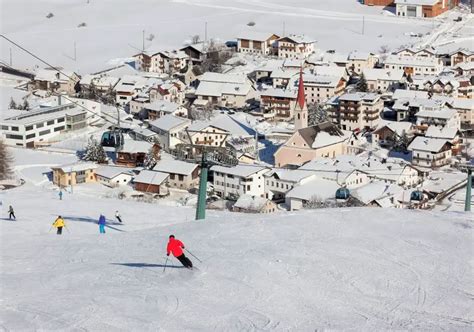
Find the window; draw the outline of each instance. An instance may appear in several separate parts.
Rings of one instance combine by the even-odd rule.
[[[32,134],[30,134],[26,136],[26,139],[30,139],[35,137],[37,135],[34,133]]]
[[[7,126],[1,126],[1,129],[4,130],[9,130],[9,127]]]
[[[11,129],[13,131],[19,131],[19,128],[14,126],[12,126]]]
[[[65,127],[63,126],[62,126],[55,128],[54,131],[55,132],[59,131],[64,130]]]
[[[8,134],[7,133],[6,138],[10,139],[21,140],[23,139],[23,136],[19,135],[16,135]]]
[[[25,129],[27,131],[33,130],[33,125],[29,125],[31,126],[26,126]]]
[[[65,120],[65,118],[61,118],[57,120],[58,123],[66,121]]]
[[[175,179],[175,174],[170,174],[170,179],[173,180]]]
[[[41,131],[39,134],[39,136],[41,136],[51,133],[51,130],[49,129],[47,130]]]
[[[53,125],[54,124],[54,120],[51,120],[47,122],[47,125]]]
[[[250,190],[250,185],[247,185],[247,190]]]
[[[180,175],[182,174],[178,175],[178,179],[179,181],[183,181],[184,179],[184,175]]]

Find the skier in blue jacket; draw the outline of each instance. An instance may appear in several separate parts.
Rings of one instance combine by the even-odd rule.
[[[105,216],[101,214],[99,218],[98,225],[99,223],[99,230],[101,234],[105,234],[105,226],[106,220]]]

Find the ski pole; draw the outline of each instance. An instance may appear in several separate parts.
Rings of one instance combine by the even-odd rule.
[[[64,229],[65,227],[69,234],[70,232],[67,226],[64,226]]]
[[[202,263],[202,261],[187,249],[185,247],[186,252],[187,252],[195,258],[200,262]]]
[[[51,226],[48,232],[49,234],[51,230],[52,230],[53,226]]]
[[[167,266],[168,259],[169,259],[167,255],[164,267],[163,272],[164,273]]]

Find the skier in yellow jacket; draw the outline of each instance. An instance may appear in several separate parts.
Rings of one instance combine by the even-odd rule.
[[[58,217],[54,222],[52,225],[57,228],[57,234],[60,235],[62,234],[62,231],[63,227],[67,227],[66,226],[64,219],[63,220],[61,216],[58,216]]]

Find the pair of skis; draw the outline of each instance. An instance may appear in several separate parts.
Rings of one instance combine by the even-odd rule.
[[[188,249],[184,248],[185,251],[195,258],[201,263],[203,262],[196,256],[191,252]],[[167,265],[167,263],[169,259],[168,255],[166,258],[165,264],[163,269],[163,273],[165,272]],[[189,268],[187,268],[193,270],[193,267]]]

